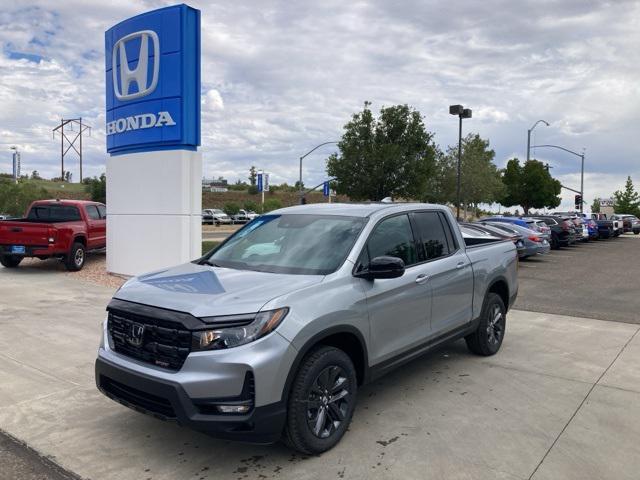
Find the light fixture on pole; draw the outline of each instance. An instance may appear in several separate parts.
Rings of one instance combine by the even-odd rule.
[[[584,157],[585,159],[584,147],[582,154],[578,153],[566,148],[556,145],[546,144],[544,145],[534,145],[533,148],[554,148],[559,149],[579,157],[581,158],[581,175],[580,198],[580,213],[583,213],[584,197]],[[565,188],[571,190],[575,192],[575,190],[562,186]]]
[[[305,194],[303,186],[302,177],[302,162],[304,158],[313,152],[317,149],[325,145],[332,144],[337,144],[337,141],[328,141],[330,142],[325,142],[318,145],[305,154],[299,158],[299,188],[300,204],[304,204]]]
[[[539,123],[543,123],[547,126],[551,125],[547,121],[543,120],[537,120],[534,124],[527,132],[527,149],[526,160],[529,161],[530,157],[530,144],[531,134],[532,132],[536,127]]]
[[[472,118],[472,110],[468,108],[465,108],[461,105],[451,105],[448,112],[452,115],[457,115],[459,118],[459,132],[458,151],[457,174],[456,201],[456,219],[460,221],[461,186],[461,164],[462,120],[464,118]]]

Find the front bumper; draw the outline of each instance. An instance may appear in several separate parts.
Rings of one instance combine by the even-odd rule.
[[[165,420],[173,421],[219,438],[256,443],[273,443],[280,438],[286,415],[284,388],[287,377],[298,352],[288,341],[276,331],[252,343],[226,350],[191,352],[180,369],[175,371],[155,366],[119,353],[112,349],[113,343],[105,321],[103,325],[103,334],[95,366],[95,378],[98,389],[114,400],[138,411]],[[252,408],[247,414],[221,414],[215,405],[246,404],[247,397],[251,399]]]
[[[203,408],[204,402],[195,402],[187,394],[180,384],[151,377],[115,364],[99,357],[95,363],[95,378],[98,389],[108,397],[130,408],[166,421],[172,421],[219,438],[256,443],[274,443],[280,438],[286,417],[286,409],[284,401],[253,408],[249,413],[243,415],[229,414],[211,414]]]

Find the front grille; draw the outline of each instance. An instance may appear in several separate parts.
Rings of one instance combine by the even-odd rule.
[[[123,384],[105,376],[101,376],[100,381],[100,387],[108,396],[128,406],[148,412],[157,414],[164,418],[171,419],[176,418],[175,412],[169,400],[165,398],[153,395],[148,393]]]
[[[189,353],[191,348],[191,331],[187,329],[180,323],[162,319],[152,318],[128,312],[110,311],[108,317],[108,330],[113,342],[113,347],[116,352],[144,362],[172,370],[180,370]]]

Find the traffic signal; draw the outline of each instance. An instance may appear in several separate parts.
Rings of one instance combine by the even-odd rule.
[[[578,194],[576,195],[575,196],[575,208],[576,210],[580,210],[582,205],[582,196]]]

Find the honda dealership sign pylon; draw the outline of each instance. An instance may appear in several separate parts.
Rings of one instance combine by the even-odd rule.
[[[106,133],[107,152],[111,155],[107,161],[107,205],[108,211],[107,268],[110,272],[132,275],[191,260],[201,255],[201,193],[202,159],[197,149],[200,144],[200,12],[183,4],[147,12],[119,23],[105,33]]]

